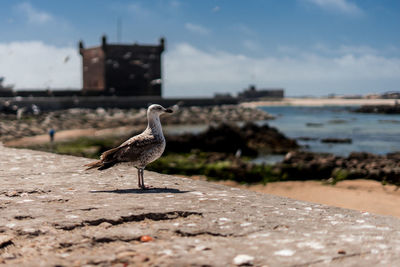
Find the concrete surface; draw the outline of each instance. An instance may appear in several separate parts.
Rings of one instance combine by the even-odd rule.
[[[88,163],[89,159],[24,150],[0,147],[0,265],[15,266],[230,266],[238,265],[279,266],[400,266],[400,223],[398,219],[256,193],[188,179],[145,172],[145,183],[156,188],[145,191],[137,189],[136,171],[133,167],[121,165],[105,171],[84,171],[82,165]]]

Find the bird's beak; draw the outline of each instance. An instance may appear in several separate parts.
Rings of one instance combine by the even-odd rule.
[[[166,111],[164,112],[169,113],[173,113],[173,110],[169,108],[164,110]]]

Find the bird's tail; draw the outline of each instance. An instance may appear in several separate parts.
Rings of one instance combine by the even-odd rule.
[[[102,170],[107,169],[111,167],[117,163],[115,162],[105,162],[101,160],[97,160],[99,161],[92,162],[83,166],[88,167],[84,170],[88,170],[96,168],[99,170]]]
[[[100,160],[93,162],[83,165],[88,168],[84,169],[86,170],[91,170],[89,169],[99,168],[103,166],[103,162]]]

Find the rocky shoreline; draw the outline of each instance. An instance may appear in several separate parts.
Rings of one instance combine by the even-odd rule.
[[[0,113],[0,141],[6,141],[22,137],[46,134],[51,127],[57,131],[75,129],[80,129],[95,128],[100,129],[111,128],[129,125],[136,125],[138,126],[147,124],[146,109],[134,109],[128,110],[99,108],[95,110],[87,109],[70,109],[43,113],[36,115],[29,114],[23,115],[19,118],[16,114],[8,114]],[[216,124],[224,122],[248,122],[261,121],[273,119],[273,116],[259,109],[250,108],[234,105],[225,105],[223,106],[197,107],[196,106],[190,107],[175,108],[175,114],[172,116],[164,116],[162,119],[163,125]]]
[[[192,155],[191,161],[203,162],[201,166],[184,167],[185,164],[189,166],[191,162],[183,163],[181,159],[182,166],[172,164],[172,169],[167,171],[174,159],[156,164],[152,168],[157,171],[164,171],[171,174],[180,172],[179,168],[186,169],[180,174],[189,175],[195,174],[196,170],[212,179],[225,180],[233,180],[239,182],[251,183],[296,180],[327,180],[331,183],[347,179],[368,179],[400,185],[400,152],[383,155],[378,155],[367,153],[353,152],[347,158],[331,154],[302,151],[296,141],[286,137],[274,128],[267,125],[259,126],[252,124],[248,124],[240,128],[234,126],[222,125],[216,128],[212,128],[200,135],[196,136],[189,135],[177,137],[169,137],[168,144],[168,151],[174,153],[193,153],[193,149],[210,152],[205,159],[201,159],[201,153]],[[286,154],[283,161],[272,165],[262,164],[254,164],[241,156],[254,156],[263,152],[270,154]],[[352,139],[324,140],[335,143],[349,143]],[[234,152],[238,150],[243,153],[240,157]],[[197,144],[197,146],[189,146],[189,143]]]
[[[149,168],[164,173],[189,175],[202,174],[214,179],[229,179],[241,182],[251,183],[292,180],[329,179],[333,182],[345,179],[370,179],[400,185],[400,153],[394,153],[386,155],[377,155],[366,153],[353,153],[347,157],[301,151],[296,141],[286,137],[276,129],[265,124],[260,126],[248,122],[259,121],[264,121],[272,118],[269,114],[259,109],[247,108],[239,106],[216,106],[212,107],[194,107],[177,109],[174,115],[162,117],[163,125],[201,124],[210,126],[207,131],[195,135],[190,133],[166,136],[168,143],[165,156]],[[26,136],[46,133],[51,126],[58,131],[65,129],[86,128],[109,128],[130,125],[146,125],[145,109],[140,110],[96,109],[98,110],[71,109],[24,117],[18,120],[14,115],[1,114],[0,129],[1,141]],[[82,156],[96,157],[105,150],[119,144],[119,138],[112,138],[107,140],[80,140],[74,145],[80,149],[70,149],[74,144],[65,144],[60,153]],[[261,154],[287,154],[283,161],[273,165],[259,164],[252,163],[249,159]],[[343,143],[350,143],[352,139],[327,139],[320,142]],[[54,151],[54,146],[42,148],[31,147],[38,150]],[[235,122],[244,122],[240,128]]]
[[[389,114],[400,114],[400,103],[399,105],[396,101],[394,105],[364,105],[359,108],[358,108],[353,111],[360,113],[370,113]]]
[[[290,177],[294,177],[300,180],[309,180],[314,178],[321,179],[333,179],[332,182],[335,182],[346,179],[370,179],[400,185],[400,152],[394,153],[390,153],[386,155],[377,155],[369,153],[357,152],[353,152],[347,157],[336,156],[332,154],[316,153],[300,151],[293,151],[288,153],[283,161],[275,166],[280,173],[285,173]]]
[[[194,149],[210,152],[216,152],[248,156],[255,156],[261,152],[263,153],[284,154],[294,149],[300,148],[296,141],[286,137],[275,128],[267,125],[259,126],[253,123],[247,123],[241,127],[233,124],[227,124],[223,123],[217,126],[211,126],[204,132],[197,134],[189,134],[166,136],[168,144],[165,152],[184,153],[188,153]]]
[[[188,176],[193,175],[204,175],[213,180],[232,180],[241,183],[266,183],[280,181],[288,181],[325,180],[332,185],[342,180],[363,179],[375,180],[384,183],[388,183],[400,186],[400,153],[396,153],[385,155],[377,155],[365,153],[353,153],[347,157],[341,157],[330,154],[324,154],[299,151],[293,151],[288,153],[283,161],[274,165],[260,164],[255,164],[230,154],[213,153],[209,154],[205,157],[200,153],[192,153],[176,158],[170,156],[164,157],[150,166],[151,170],[168,174],[180,174]]]

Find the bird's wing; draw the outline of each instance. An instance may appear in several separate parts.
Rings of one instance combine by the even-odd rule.
[[[118,147],[109,150],[104,152],[101,156],[101,162],[117,162],[136,161],[143,153],[152,149],[155,145],[159,145],[162,141],[157,138],[154,138],[154,136],[143,136],[139,135],[132,138],[126,141]]]

